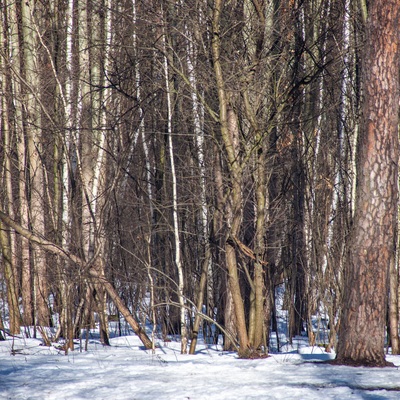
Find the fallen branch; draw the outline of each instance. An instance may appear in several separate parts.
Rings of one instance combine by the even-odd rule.
[[[105,276],[101,276],[94,267],[101,261],[97,258],[88,262],[88,263],[64,248],[37,235],[22,226],[13,220],[6,214],[0,210],[0,219],[7,225],[28,240],[37,244],[43,247],[54,254],[58,255],[66,260],[71,261],[82,268],[84,270],[86,270],[91,277],[96,278],[106,291],[122,315],[142,342],[146,349],[152,349],[152,343],[143,328],[139,325],[126,306],[111,283],[107,280]]]

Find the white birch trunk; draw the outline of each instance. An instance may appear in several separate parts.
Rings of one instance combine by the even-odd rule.
[[[187,55],[186,59],[188,70],[188,77],[191,91],[192,107],[192,111],[194,126],[194,133],[198,158],[198,166],[200,173],[200,212],[201,230],[203,234],[202,240],[204,244],[205,254],[205,258],[202,267],[202,272],[199,284],[198,296],[196,305],[197,311],[193,325],[193,335],[190,347],[190,354],[194,354],[201,320],[201,315],[205,294],[205,290],[207,287],[207,295],[211,297],[213,283],[212,278],[212,265],[211,250],[209,244],[208,219],[208,212],[206,196],[206,177],[205,162],[204,139],[204,133],[202,127],[202,120],[204,116],[204,107],[200,102],[197,93],[197,79],[194,65],[197,55],[193,43],[193,39],[188,29],[186,28],[185,36],[189,38],[187,45]],[[207,305],[213,303],[207,298]],[[206,311],[208,314],[212,313],[211,309]]]
[[[166,84],[168,121],[167,128],[169,153],[172,179],[173,221],[173,229],[175,249],[175,263],[178,274],[178,294],[180,309],[181,344],[181,354],[187,354],[187,343],[186,314],[184,292],[184,277],[181,259],[178,213],[177,186],[174,157],[174,151],[172,137],[172,110],[171,91],[169,78],[169,74],[165,34],[164,32],[163,39],[164,62],[165,86]]]
[[[65,122],[66,126],[63,139],[62,166],[62,243],[63,248],[69,248],[71,227],[70,202],[70,169],[71,130],[73,129],[77,117],[72,115],[72,79],[73,59],[72,48],[74,24],[73,16],[74,12],[74,0],[68,0],[67,23],[66,54],[66,67],[67,77],[65,85],[65,96],[63,96],[63,100],[66,118]],[[63,93],[62,88],[60,88],[60,92]]]
[[[81,158],[82,184],[85,195],[85,200],[83,205],[84,215],[83,235],[87,261],[103,252],[105,245],[105,237],[102,233],[103,223],[101,216],[106,199],[104,195],[106,159],[105,155],[107,115],[106,111],[110,94],[108,88],[90,93],[90,104],[83,105],[89,107],[88,111],[82,108],[83,117],[91,115],[91,121],[87,120],[87,137],[82,139],[82,154]],[[111,35],[112,31],[110,11],[111,7],[110,1],[106,1],[105,16],[103,20],[92,14],[92,37],[88,37],[87,41],[90,49],[94,43],[99,43],[87,55],[91,72],[90,76],[92,85],[99,87],[104,86],[104,76],[101,71],[102,67],[107,71],[109,67],[109,56],[111,45]],[[100,319],[102,340],[104,344],[109,344],[109,335],[107,317],[107,303],[106,293],[100,285],[96,284],[96,306]],[[97,262],[98,274],[103,277],[105,273],[104,268],[104,262]],[[89,26],[85,33],[89,34]],[[101,47],[104,51],[103,55],[100,51]],[[86,13],[82,11],[84,17]]]

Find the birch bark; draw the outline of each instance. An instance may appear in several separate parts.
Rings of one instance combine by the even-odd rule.
[[[166,43],[165,31],[163,36],[164,60],[164,68],[167,103],[167,125],[168,145],[171,171],[172,181],[172,216],[173,220],[174,252],[175,263],[178,274],[178,282],[177,287],[180,310],[180,323],[181,345],[181,354],[187,354],[187,345],[188,345],[186,321],[186,301],[184,295],[184,275],[181,257],[181,247],[179,231],[178,210],[177,178],[175,168],[174,153],[174,149],[172,137],[172,106],[171,91],[169,73]]]

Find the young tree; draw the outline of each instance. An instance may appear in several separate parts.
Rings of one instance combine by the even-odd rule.
[[[370,0],[368,4],[366,24],[366,37],[363,55],[363,104],[361,126],[358,144],[356,206],[350,240],[347,267],[345,273],[345,284],[342,315],[339,331],[339,342],[336,362],[342,364],[374,366],[383,366],[388,365],[385,359],[384,344],[387,309],[388,281],[389,267],[395,251],[395,232],[398,202],[398,122],[399,100],[399,29],[400,6],[397,1]]]

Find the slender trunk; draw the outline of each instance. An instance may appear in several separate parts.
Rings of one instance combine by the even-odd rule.
[[[74,57],[73,50],[74,27],[76,29],[75,0],[68,0],[67,23],[66,48],[66,69],[67,77],[64,90],[61,84],[59,89],[62,96],[65,116],[65,124],[66,128],[62,139],[61,174],[61,225],[59,229],[61,240],[61,244],[63,248],[69,249],[71,245],[71,229],[72,225],[71,206],[71,176],[72,172],[71,163],[71,131],[76,125],[76,107],[72,107],[75,100],[76,88]],[[65,346],[65,353],[74,349],[74,340],[75,334],[73,316],[73,291],[74,283],[67,282],[67,271],[71,264],[60,258],[59,265],[59,287],[62,307],[61,314],[61,324],[66,341]]]
[[[12,168],[11,158],[13,153],[11,141],[11,118],[10,114],[11,108],[11,97],[10,99],[12,85],[8,62],[10,61],[5,58],[0,58],[0,70],[5,71],[2,73],[0,86],[2,93],[9,93],[9,96],[3,95],[0,101],[0,114],[3,116],[0,119],[0,125],[2,128],[4,150],[3,154],[4,160],[4,164],[3,173],[0,173],[6,188],[4,195],[4,206],[8,211],[11,218],[15,218],[13,199]],[[10,333],[15,334],[20,334],[20,314],[18,301],[19,283],[19,277],[17,267],[17,248],[16,233],[12,230],[8,233],[5,231],[1,230],[0,235],[0,240],[4,265],[4,271],[6,280],[10,325]],[[4,8],[3,24],[0,28],[0,43],[4,43],[4,48],[9,52],[9,43],[7,35],[8,29],[7,8]]]
[[[187,45],[187,54],[186,58],[188,67],[189,81],[191,88],[192,111],[198,161],[198,166],[200,173],[200,219],[203,237],[202,242],[205,250],[204,259],[202,264],[201,275],[199,283],[198,294],[196,305],[197,311],[202,311],[204,300],[206,296],[207,282],[212,280],[211,266],[212,258],[211,250],[209,242],[208,221],[208,213],[206,195],[206,173],[205,168],[204,133],[201,124],[201,117],[204,113],[203,108],[199,101],[197,93],[197,78],[194,66],[197,56],[193,41],[192,36],[186,26],[185,34],[189,39]],[[202,319],[200,314],[196,313],[194,321],[192,339],[189,353],[194,355],[197,342],[200,325]],[[207,304],[211,303],[207,300]]]
[[[81,250],[82,256],[86,261],[90,260],[105,248],[105,240],[102,234],[103,222],[100,217],[105,201],[103,190],[105,175],[105,132],[102,126],[106,123],[104,111],[101,105],[103,99],[100,91],[92,90],[91,86],[100,87],[105,83],[100,68],[108,68],[109,46],[109,36],[103,37],[101,32],[107,32],[106,26],[102,29],[101,25],[109,22],[109,8],[106,7],[105,17],[103,20],[98,13],[91,13],[88,4],[83,1],[78,1],[79,51],[80,97],[78,101],[78,119],[81,130],[79,135],[73,139],[78,150],[76,154],[81,187],[81,198],[82,202],[81,213]],[[106,306],[106,294],[101,286],[97,287],[96,283],[88,285],[92,289],[92,295],[96,303],[96,307],[100,320],[100,327],[101,339],[104,344],[109,344],[109,337]],[[104,263],[97,263],[95,268],[100,268],[97,272],[101,277],[105,274]],[[100,47],[104,49],[103,60],[101,56]],[[85,307],[89,307],[90,301],[85,301]],[[87,314],[92,310],[86,310],[83,314]]]
[[[15,122],[14,126],[16,139],[17,168],[18,172],[18,213],[20,221],[23,226],[28,226],[29,221],[28,214],[27,180],[28,176],[27,159],[24,129],[24,115],[23,111],[24,97],[23,83],[24,72],[22,67],[23,63],[23,50],[18,39],[19,34],[18,27],[19,25],[18,20],[19,10],[16,1],[12,6],[8,8],[9,14],[9,45],[15,52],[18,56],[14,57],[13,62],[13,68],[10,68],[12,85],[11,91],[13,98],[14,105],[10,109],[14,110],[13,118]],[[21,285],[21,294],[23,314],[23,325],[28,326],[33,325],[32,278],[30,247],[29,242],[21,236],[18,240],[18,247],[21,249],[18,255],[20,267]]]
[[[39,85],[39,77],[37,53],[38,49],[38,39],[35,33],[34,27],[36,23],[32,15],[34,7],[33,1],[21,2],[22,26],[22,32],[24,43],[24,68],[25,78],[29,85],[26,89],[26,105],[27,113],[26,117],[27,143],[29,166],[30,181],[29,185],[30,197],[30,205],[29,209],[30,221],[33,230],[40,235],[45,236],[44,203],[44,180],[42,158],[41,116],[36,95]],[[44,250],[38,246],[34,245],[32,249],[34,272],[33,276],[35,319],[35,324],[42,326],[48,326],[50,319],[49,308],[47,303],[48,299],[48,289],[46,259]]]
[[[303,325],[306,321],[307,300],[306,293],[306,278],[305,273],[306,269],[305,214],[305,206],[306,162],[304,159],[304,137],[303,133],[304,127],[303,114],[305,90],[303,86],[299,84],[299,80],[305,70],[303,48],[305,40],[304,23],[304,10],[302,6],[303,3],[300,1],[296,3],[296,8],[292,10],[293,14],[294,30],[294,52],[293,73],[294,88],[292,92],[292,99],[293,104],[291,112],[293,141],[291,150],[292,168],[291,174],[293,195],[292,200],[293,223],[290,235],[291,241],[290,245],[291,249],[291,279],[290,283],[291,297],[291,302],[289,310],[289,340],[291,341],[295,335],[302,335]]]
[[[207,277],[209,268],[209,264],[211,259],[211,251],[209,246],[207,244],[206,249],[205,257],[203,261],[202,270],[200,279],[199,286],[198,296],[196,304],[196,309],[201,312],[204,302],[205,292],[207,281]],[[197,313],[193,324],[193,328],[192,341],[191,339],[189,354],[194,354],[196,348],[201,320],[202,320],[201,315]]]
[[[254,297],[254,327],[253,334],[250,338],[250,343],[254,349],[258,349],[262,344],[264,328],[264,316],[267,309],[264,304],[266,295],[265,288],[265,274],[262,262],[265,256],[265,226],[266,210],[268,210],[266,192],[267,187],[266,182],[265,159],[263,149],[260,149],[257,155],[257,171],[255,179],[256,183],[256,216],[255,249],[255,255],[256,259],[254,263]]]
[[[147,192],[149,207],[149,232],[151,232],[153,227],[153,212],[154,214],[153,203],[152,170],[149,151],[149,147],[147,141],[145,129],[145,116],[142,107],[140,107],[139,112],[140,123],[137,133],[141,137],[146,167]],[[154,343],[157,327],[157,314],[155,304],[155,292],[156,288],[152,268],[152,233],[148,234],[144,234],[146,241],[146,252],[147,258],[146,262],[148,282],[148,287],[150,298],[150,310],[153,327],[152,328],[152,350],[155,354],[155,341]],[[137,7],[136,0],[132,0],[132,9],[134,30],[133,33],[133,42],[135,58],[139,60],[138,52],[137,23]],[[136,86],[136,96],[139,104],[142,104],[141,85],[142,85],[139,61],[137,61],[136,72],[135,70]],[[134,145],[136,145],[136,137],[135,135]]]
[[[216,244],[214,250],[216,259],[215,263],[218,265],[226,265],[226,254],[223,250],[225,238],[222,237],[224,226],[224,211],[225,203],[223,189],[223,177],[221,165],[221,157],[215,145],[214,148],[215,157],[214,164],[214,176],[216,187],[216,210],[213,219],[213,231],[215,236],[212,241]],[[219,311],[223,316],[225,328],[229,333],[229,335],[224,335],[224,350],[229,351],[233,350],[237,345],[231,341],[231,337],[237,338],[237,331],[235,313],[231,292],[229,288],[229,281],[226,269],[220,271],[220,275],[219,280],[224,289],[224,301],[223,308]]]
[[[12,251],[10,243],[10,239],[5,228],[4,230],[0,222],[0,245],[4,267],[4,274],[7,290],[7,297],[9,317],[10,334],[20,334],[20,318],[18,298],[18,292],[15,280],[12,263]]]
[[[184,293],[184,277],[181,256],[181,246],[179,234],[178,210],[177,201],[177,181],[175,169],[174,152],[172,137],[172,112],[171,93],[169,77],[167,55],[164,58],[164,69],[166,86],[168,121],[168,128],[167,126],[169,152],[172,180],[173,222],[173,227],[175,251],[175,263],[178,273],[178,296],[180,308],[180,323],[181,345],[181,354],[187,354],[187,340],[186,315],[186,311]],[[163,37],[163,44],[165,55],[167,50],[165,40],[165,34]]]

